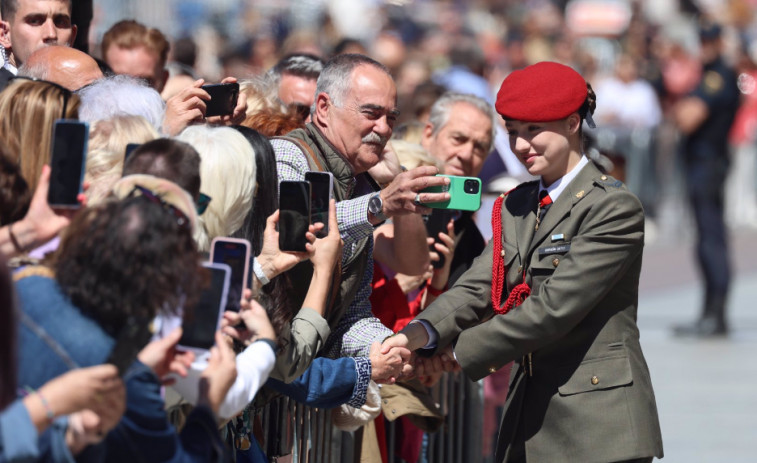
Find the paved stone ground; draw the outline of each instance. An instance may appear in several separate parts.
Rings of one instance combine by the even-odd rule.
[[[731,463],[757,462],[757,302],[757,231],[746,229],[732,231],[731,251],[735,276],[731,297],[729,319],[733,334],[726,339],[699,341],[678,339],[672,336],[670,328],[673,324],[694,319],[699,313],[701,290],[693,258],[692,237],[684,219],[659,231],[656,240],[646,246],[640,289],[639,318],[642,346],[651,371],[662,427],[666,463],[726,462]]]

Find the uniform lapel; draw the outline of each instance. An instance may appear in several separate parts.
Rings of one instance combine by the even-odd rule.
[[[515,207],[511,209],[515,218],[515,241],[517,244],[518,251],[522,261],[526,259],[528,248],[534,234],[534,230],[536,222],[536,213],[535,208],[537,204],[538,186],[538,182],[536,182],[525,191],[524,190],[522,197],[518,199],[518,203]]]
[[[544,219],[530,241],[529,252],[541,243],[550,233],[570,212],[574,205],[586,196],[593,187],[593,179],[600,174],[592,162],[589,162],[570,183],[553,204],[545,215]]]

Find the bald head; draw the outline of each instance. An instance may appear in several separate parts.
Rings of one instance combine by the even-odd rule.
[[[54,82],[73,91],[83,87],[103,77],[102,73],[96,61],[84,52],[73,48],[62,46],[47,46],[33,52],[24,64],[19,70],[19,75],[29,76]]]

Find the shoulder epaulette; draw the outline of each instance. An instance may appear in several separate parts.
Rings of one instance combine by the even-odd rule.
[[[620,188],[623,186],[623,182],[614,178],[614,177],[603,174],[599,177],[595,179],[595,183],[600,186],[604,188]]]

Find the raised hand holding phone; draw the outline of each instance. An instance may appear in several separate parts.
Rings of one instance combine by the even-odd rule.
[[[481,205],[481,180],[476,177],[469,177],[446,175],[439,174],[438,177],[445,177],[450,180],[449,184],[445,186],[436,186],[423,189],[421,193],[449,193],[449,200],[432,202],[433,201],[423,201],[423,205],[427,207],[456,210],[477,211]]]

